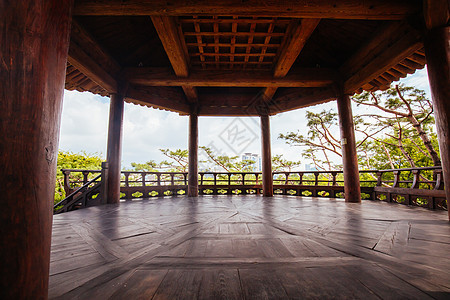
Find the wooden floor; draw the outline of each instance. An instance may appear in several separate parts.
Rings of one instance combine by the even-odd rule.
[[[365,201],[361,204],[349,204],[340,200],[282,196],[266,198],[255,196],[207,196],[196,198],[168,198],[144,200],[84,209],[54,216],[49,298],[72,299],[269,299],[305,298],[326,299],[334,298],[385,299],[450,299],[450,226],[446,213],[385,203]]]

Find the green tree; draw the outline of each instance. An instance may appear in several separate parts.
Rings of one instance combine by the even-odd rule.
[[[433,141],[435,137],[433,130],[433,126],[435,122],[433,115],[433,107],[431,102],[426,96],[424,91],[410,87],[406,87],[402,85],[397,85],[385,91],[377,92],[364,92],[353,97],[353,101],[359,106],[365,106],[375,109],[374,113],[360,116],[367,122],[371,122],[373,127],[384,129],[388,128],[385,139],[380,139],[373,135],[369,138],[376,140],[387,148],[394,148],[401,153],[408,162],[410,167],[416,167],[416,161],[420,161],[422,158],[413,158],[413,153],[418,151],[431,159],[432,165],[437,166],[441,165],[439,154],[436,145]],[[361,133],[368,134],[362,130]]]
[[[79,152],[81,153],[74,153],[70,151],[66,151],[60,150],[58,154],[57,167],[57,172],[55,190],[55,195],[54,202],[56,203],[64,199],[66,196],[64,188],[64,176],[61,169],[72,169],[95,170],[101,170],[101,165],[104,160],[101,155],[102,154],[96,153],[91,154],[84,151]],[[72,181],[73,180],[82,180],[83,176],[81,173],[71,173],[70,177]]]

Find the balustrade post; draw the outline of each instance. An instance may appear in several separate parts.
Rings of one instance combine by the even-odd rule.
[[[71,172],[69,171],[62,171],[62,172],[64,176],[64,190],[67,197],[73,191],[70,186],[70,176]]]
[[[420,170],[412,170],[413,176],[413,182],[411,186],[411,189],[419,188],[420,180]]]
[[[394,177],[393,187],[398,187],[399,185],[399,178],[400,172],[398,171],[393,171]]]
[[[361,192],[356,147],[355,136],[352,112],[351,101],[349,95],[345,95],[339,86],[337,102],[341,137],[342,155],[344,179],[344,186],[345,202],[361,202]]]
[[[141,176],[143,176],[141,178],[142,182],[142,186],[145,187],[146,185],[146,174],[144,171]]]
[[[175,185],[174,182],[174,174],[171,173],[170,175],[171,179],[171,184],[172,186]]]
[[[125,187],[129,187],[129,177],[130,173],[128,172],[124,172],[125,180]]]
[[[89,171],[84,171],[82,172],[83,176],[83,185],[84,185],[89,181],[88,179]]]
[[[377,177],[377,181],[376,186],[382,186],[382,174],[384,173],[380,172],[378,172],[376,173]]]
[[[434,170],[433,173],[433,178],[435,182],[434,190],[443,190],[444,188],[442,177],[442,169],[438,170]]]
[[[108,163],[106,162],[102,162],[101,167],[102,167],[101,172],[101,182],[102,186],[101,187],[101,191],[100,196],[101,194],[101,202],[102,204],[106,204],[107,199],[106,195],[108,190],[107,184],[108,172]]]
[[[72,1],[42,0],[26,1],[1,1],[0,8],[0,133],[1,140],[0,153],[0,170],[1,196],[0,224],[2,231],[0,238],[0,299],[47,299],[48,293],[52,217],[59,135],[66,65],[70,38],[71,14]]]
[[[217,185],[217,174],[213,174],[214,181],[214,185]]]

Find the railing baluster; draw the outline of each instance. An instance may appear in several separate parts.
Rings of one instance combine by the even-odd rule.
[[[438,167],[427,167],[425,168],[418,168],[383,170],[360,171],[360,174],[369,173],[376,174],[376,180],[361,180],[361,189],[365,194],[369,194],[372,199],[376,199],[378,194],[383,194],[387,196],[387,201],[392,201],[392,195],[404,196],[406,200],[402,204],[427,205],[419,198],[429,198],[428,204],[429,208],[441,208],[446,204],[441,200],[446,198],[442,191],[443,187],[442,178],[442,169]],[[282,171],[272,173],[272,178],[275,183],[274,189],[281,189],[283,194],[287,194],[291,190],[296,192],[291,194],[301,195],[304,190],[312,191],[312,196],[318,197],[318,191],[327,191],[329,197],[335,197],[337,193],[341,193],[344,188],[337,176],[341,176],[342,171],[304,171],[298,172]],[[174,194],[183,185],[187,185],[188,172],[137,172],[123,171],[121,192],[126,194],[126,200],[136,191],[145,192],[144,197],[148,197],[148,192],[155,190],[162,196],[164,190],[171,190]],[[211,172],[199,172],[199,185],[212,185],[214,195],[221,188],[227,190],[229,194],[233,194],[232,190],[240,188],[243,194],[247,194],[246,185],[250,189],[256,189],[258,195],[260,191],[260,172],[233,172],[229,173]],[[64,183],[64,190],[68,190],[72,184],[81,184],[80,173],[85,184],[91,173],[101,173],[97,170],[81,170],[63,169]],[[88,206],[102,201],[102,192],[97,200],[92,199],[93,192],[88,189],[88,195],[84,195],[85,191],[77,203],[82,203]],[[383,173],[393,173],[394,181],[383,181]],[[410,175],[406,180],[401,179],[402,172],[410,172],[413,176],[412,181]],[[426,170],[433,170],[433,179],[422,179],[431,174],[422,172]],[[71,210],[74,202],[66,198],[64,203],[72,202],[70,207],[65,207],[61,210]],[[152,187],[146,188],[147,182],[151,182]],[[429,184],[435,189],[427,190]],[[420,193],[414,194],[417,189],[421,189]],[[151,173],[151,180],[145,177]],[[94,184],[88,180],[90,187]],[[75,171],[77,176],[72,177]],[[285,176],[284,181],[281,176]],[[407,183],[406,188],[403,186]]]
[[[412,189],[417,188],[419,188],[420,180],[420,170],[412,170],[413,178],[413,182],[410,188]]]
[[[125,187],[129,187],[129,177],[130,173],[128,172],[124,172],[125,178]]]
[[[90,172],[88,171],[84,171],[82,172],[83,176],[83,185],[85,185],[88,181],[88,176]]]

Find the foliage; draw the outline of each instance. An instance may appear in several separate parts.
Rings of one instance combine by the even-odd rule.
[[[206,152],[204,153],[208,156],[209,160],[213,162],[222,169],[227,172],[249,172],[254,171],[252,166],[256,161],[250,160],[240,160],[238,156],[215,155],[215,154],[209,147],[201,146],[199,148]],[[201,162],[206,162],[205,160]]]
[[[79,153],[75,153],[68,151],[64,151],[60,150],[58,154],[57,167],[57,172],[56,181],[54,202],[56,203],[64,199],[66,196],[64,189],[64,176],[61,169],[72,169],[95,170],[100,170],[102,161],[104,160],[99,153],[95,153],[91,154],[84,151],[82,151]],[[73,180],[81,181],[83,179],[83,175],[80,173],[71,173],[70,177],[72,181]]]
[[[284,158],[283,159],[283,155],[276,155],[272,156],[272,170],[276,172],[277,171],[293,171],[295,168],[300,166],[301,162],[299,161],[290,161]]]
[[[379,92],[364,92],[360,95],[356,95],[352,100],[359,106],[365,106],[375,109],[375,113],[367,114],[360,116],[372,129],[385,134],[384,139],[376,135],[371,135],[365,131],[358,131],[371,140],[378,142],[371,148],[376,149],[376,146],[383,148],[386,154],[386,158],[390,161],[391,166],[403,164],[405,158],[409,167],[424,166],[432,165],[437,166],[441,165],[437,144],[432,141],[437,139],[433,129],[435,121],[433,115],[433,107],[431,102],[426,96],[424,91],[410,87],[406,87],[402,85],[397,85],[385,91]],[[399,150],[403,158],[395,162],[389,158],[391,152],[395,155]]]
[[[167,160],[162,161],[159,165],[159,168],[164,169],[169,169],[166,171],[177,172],[187,172],[188,166],[188,150],[177,149],[173,151],[169,149],[159,149],[163,154],[164,155],[170,159],[172,160],[170,161],[165,161]]]
[[[354,116],[355,131],[360,139],[356,142],[357,153],[360,169],[383,169],[417,167],[440,165],[440,160],[438,150],[437,137],[433,130],[434,119],[431,101],[427,99],[424,91],[399,85],[382,92],[367,92],[354,96],[353,101],[359,106],[371,107],[372,113]],[[332,157],[341,158],[341,147],[340,140],[335,136],[339,129],[337,119],[337,113],[332,110],[324,111],[319,113],[307,112],[306,116],[308,131],[306,136],[298,132],[290,132],[286,134],[280,134],[279,138],[284,139],[287,144],[303,147],[302,156],[307,159],[312,161],[318,170],[332,170],[341,169],[340,165],[333,163]]]

